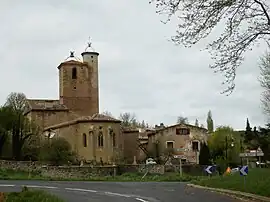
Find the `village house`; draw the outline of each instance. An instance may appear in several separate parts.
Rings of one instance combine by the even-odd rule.
[[[147,150],[151,152],[152,151],[158,149],[159,154],[167,155],[171,154],[176,158],[181,158],[183,162],[199,164],[199,155],[201,147],[201,142],[207,142],[208,136],[207,129],[187,124],[177,124],[165,127],[162,123],[160,126],[156,127],[156,130],[148,133],[148,141]]]

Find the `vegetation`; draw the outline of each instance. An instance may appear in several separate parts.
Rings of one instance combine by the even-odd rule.
[[[64,164],[68,162],[74,162],[76,158],[76,154],[73,152],[71,147],[67,140],[66,140],[63,138],[56,138],[52,139],[49,139],[49,141],[45,141],[45,142],[42,146],[40,154],[40,159],[46,162],[50,162],[53,165],[59,165]]]
[[[193,181],[193,183],[205,186],[217,188],[221,188],[234,190],[252,193],[265,196],[270,197],[270,169],[256,168],[258,169],[250,169],[248,176],[246,178],[246,186],[244,186],[244,178],[237,173],[231,175],[221,176],[214,176],[210,178],[197,178],[199,179]]]
[[[264,111],[267,116],[270,116],[270,54],[268,51],[262,58],[261,56],[260,71],[260,76],[259,80],[262,88],[263,88],[263,91],[261,100]]]
[[[214,129],[214,125],[212,117],[212,113],[210,109],[207,115],[207,128],[209,133],[213,133]]]
[[[188,124],[189,122],[187,117],[179,116],[177,119],[177,123],[180,124]]]
[[[252,50],[253,47],[260,42],[264,42],[268,43],[270,38],[270,5],[268,1],[260,0],[243,0],[239,1],[225,0],[199,0],[195,1],[191,0],[150,0],[151,3],[155,4],[157,13],[166,16],[164,23],[169,22],[175,16],[178,23],[176,34],[172,38],[173,43],[187,47],[194,45],[206,38],[207,38],[219,28],[223,31],[218,38],[209,43],[206,48],[209,50],[215,62],[210,67],[216,72],[220,72],[225,78],[223,83],[229,86],[223,91],[230,94],[236,86],[234,82],[236,75],[236,69],[242,64],[244,57],[246,51]]]
[[[65,201],[61,199],[44,191],[38,190],[28,190],[27,186],[26,188],[25,186],[21,192],[14,192],[6,194],[5,198],[5,202],[21,202],[25,201],[30,202],[63,202]]]
[[[202,143],[201,146],[201,148],[199,156],[199,164],[202,165],[211,165],[211,156],[209,148],[206,143]]]

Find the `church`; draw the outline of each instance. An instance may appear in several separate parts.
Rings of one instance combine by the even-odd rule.
[[[113,163],[123,155],[123,139],[120,126],[121,121],[116,119],[99,113],[99,67],[98,65],[99,53],[91,49],[91,43],[89,43],[87,49],[81,53],[82,60],[76,57],[72,51],[69,58],[58,65],[59,79],[59,99],[55,100],[37,99],[27,99],[27,109],[25,114],[30,120],[35,122],[41,129],[45,137],[49,138],[63,137],[69,142],[73,150],[77,153],[79,160],[89,162],[96,162]]]

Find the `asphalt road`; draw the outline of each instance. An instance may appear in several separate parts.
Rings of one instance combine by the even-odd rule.
[[[69,202],[108,202],[106,201],[115,202],[190,202],[196,202],[200,201],[215,202],[238,202],[238,200],[230,198],[230,197],[223,195],[198,189],[187,187],[185,183],[175,182],[171,183],[167,182],[146,182],[142,183],[138,182],[73,182],[35,181],[12,181],[6,180],[4,181],[0,181],[0,192],[7,192],[20,191],[22,186],[26,186],[35,189],[43,189],[55,194]]]

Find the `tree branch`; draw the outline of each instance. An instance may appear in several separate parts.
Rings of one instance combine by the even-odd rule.
[[[269,26],[270,24],[270,17],[265,8],[265,7],[262,2],[258,1],[259,0],[255,0],[253,1],[260,5],[261,9],[262,7],[263,12],[265,15],[267,19],[268,23]]]

